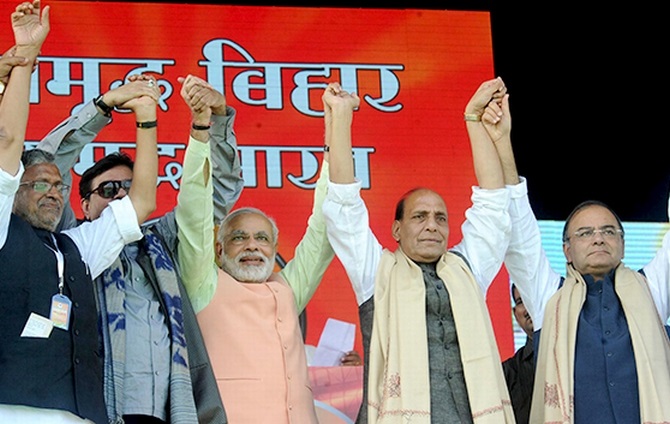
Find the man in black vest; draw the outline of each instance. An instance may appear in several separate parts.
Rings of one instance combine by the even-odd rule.
[[[96,324],[97,316],[92,280],[111,264],[125,244],[141,238],[140,225],[155,209],[157,170],[156,129],[138,129],[136,162],[142,175],[134,180],[127,198],[112,203],[97,222],[60,233],[53,232],[62,214],[64,198],[70,193],[50,155],[35,150],[23,153],[29,106],[31,72],[49,29],[49,6],[41,11],[39,0],[19,4],[12,16],[17,56],[27,58],[23,65],[13,68],[0,103],[0,294],[3,299],[3,323],[0,332],[0,422],[83,423],[105,424],[107,420],[103,398],[101,345]],[[123,105],[134,112],[138,121],[156,120],[158,88],[152,96],[145,96]]]

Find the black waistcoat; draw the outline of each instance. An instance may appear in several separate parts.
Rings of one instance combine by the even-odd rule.
[[[108,423],[104,403],[102,377],[103,372],[102,347],[98,331],[96,305],[93,286],[87,267],[83,262],[77,247],[69,237],[54,233],[60,251],[65,258],[64,293],[72,302],[70,325],[67,331],[54,327],[49,338],[36,338],[20,337],[31,312],[48,318],[50,314],[51,299],[58,291],[57,255],[44,244],[54,247],[50,232],[35,229],[22,219],[12,214],[6,243],[0,251],[0,297],[2,316],[0,329],[0,403],[25,405],[67,410],[100,424]]]

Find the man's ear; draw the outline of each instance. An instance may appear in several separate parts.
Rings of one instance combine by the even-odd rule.
[[[86,198],[87,199],[82,199],[80,200],[80,204],[82,211],[84,214],[86,220],[90,221],[90,200]]]
[[[392,235],[395,241],[398,242],[400,241],[400,234],[399,236],[400,228],[400,221],[398,220],[394,220],[392,226]]]

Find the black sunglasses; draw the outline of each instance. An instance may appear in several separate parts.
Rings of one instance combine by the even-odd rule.
[[[83,198],[87,199],[94,193],[96,193],[103,198],[108,199],[113,199],[118,193],[122,187],[128,193],[131,186],[132,180],[112,180],[110,181],[105,181],[101,183],[94,189],[87,193]]]

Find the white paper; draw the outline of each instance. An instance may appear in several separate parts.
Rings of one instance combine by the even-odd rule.
[[[48,338],[53,328],[53,322],[49,319],[40,315],[33,313],[31,313],[27,321],[21,334],[21,337],[25,337]]]
[[[354,349],[356,324],[329,318],[320,337],[319,342],[312,357],[311,366],[337,366],[341,365],[341,358],[348,352]]]

